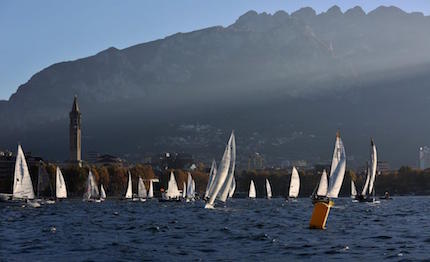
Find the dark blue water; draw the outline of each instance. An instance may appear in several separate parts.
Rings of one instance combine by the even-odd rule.
[[[73,261],[92,260],[101,261],[124,260],[174,261],[211,260],[263,260],[267,261],[304,259],[325,261],[334,259],[345,260],[367,259],[372,260],[413,260],[430,258],[430,197],[398,197],[391,201],[383,201],[379,204],[351,203],[351,199],[339,199],[330,214],[327,225],[327,230],[309,230],[308,225],[312,210],[312,206],[309,199],[304,198],[294,203],[287,203],[282,199],[263,200],[234,199],[228,201],[227,207],[210,210],[203,209],[203,202],[187,203],[176,203],[108,201],[101,203],[84,203],[79,200],[71,200],[38,208],[24,208],[0,203],[0,260],[15,261],[45,260],[58,261]]]

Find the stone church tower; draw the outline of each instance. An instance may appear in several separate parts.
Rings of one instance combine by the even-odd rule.
[[[71,112],[69,114],[70,119],[69,132],[69,140],[70,162],[73,163],[77,164],[80,166],[82,165],[81,152],[81,113],[79,110],[77,99],[77,96],[75,96]]]

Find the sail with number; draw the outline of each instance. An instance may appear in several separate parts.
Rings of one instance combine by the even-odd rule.
[[[90,199],[94,199],[99,197],[99,192],[95,178],[90,169],[88,176],[86,186],[86,190],[84,194],[84,199],[88,200]]]
[[[269,200],[272,196],[272,192],[270,183],[268,179],[266,177],[266,189],[267,197]]]
[[[232,140],[233,132],[230,137],[229,141],[226,146],[224,153],[215,177],[214,179],[213,186],[213,190],[210,190],[209,200],[207,204],[206,203],[205,208],[213,208],[213,205],[215,200],[223,186],[229,173],[231,158],[232,144]]]
[[[231,186],[228,197],[231,198],[233,197],[236,187],[236,181],[234,177],[233,178],[231,185]]]
[[[147,197],[147,191],[144,183],[142,178],[140,177],[139,176],[138,185],[138,197],[142,199]]]
[[[289,193],[289,197],[292,198],[297,198],[299,194],[300,186],[300,179],[299,174],[296,168],[294,167],[293,166],[290,182]]]
[[[235,137],[234,132],[232,132],[229,143],[231,148],[230,154],[231,154],[230,164],[229,167],[228,174],[224,183],[219,193],[218,198],[220,201],[224,202],[226,201],[228,196],[231,189],[231,185],[234,178],[235,167],[236,153],[236,148]]]
[[[175,177],[173,172],[171,172],[170,175],[170,179],[169,179],[167,191],[166,190],[165,196],[169,199],[179,198],[180,196],[181,195],[176,182]]]
[[[253,180],[251,180],[250,185],[248,197],[251,198],[256,198],[256,192],[255,185]]]
[[[327,195],[328,185],[327,175],[326,170],[323,170],[323,172],[320,179],[319,186],[318,184],[317,196],[325,196]]]
[[[376,176],[377,166],[377,153],[376,146],[374,143],[373,139],[371,139],[371,156],[369,168],[370,172],[369,191],[369,195],[371,195],[373,193],[374,189],[374,184]]]
[[[327,197],[332,198],[337,198],[341,188],[343,181],[346,168],[346,156],[344,146],[340,136],[340,132],[337,132],[335,146],[332,161],[329,179],[329,186],[328,190]]]
[[[103,200],[105,200],[107,196],[106,195],[106,194],[103,184],[101,184],[100,191],[100,198]]]
[[[153,183],[152,178],[150,181],[148,194],[148,198],[152,198],[154,197],[153,188]]]
[[[61,171],[59,167],[57,167],[56,172],[56,198],[67,198],[67,191],[65,182]]]
[[[24,153],[20,145],[18,145],[17,155],[16,158],[14,174],[13,193],[13,198],[18,199],[34,199],[35,197],[33,186],[30,174],[28,168]]]
[[[357,193],[357,192],[354,181],[351,179],[351,197],[354,198],[356,197]]]
[[[132,179],[130,171],[128,173],[128,179],[127,188],[125,196],[126,199],[131,199],[133,197],[132,188]]]
[[[207,198],[209,195],[210,190],[212,183],[214,179],[214,173],[216,173],[216,162],[217,161],[213,160],[211,165],[210,174],[209,172],[209,177],[205,193],[204,198]]]

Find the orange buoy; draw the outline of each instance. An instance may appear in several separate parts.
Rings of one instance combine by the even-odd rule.
[[[334,205],[334,201],[328,200],[330,201],[320,201],[315,203],[310,223],[310,228],[313,229],[325,229],[326,222],[330,211],[330,208]]]

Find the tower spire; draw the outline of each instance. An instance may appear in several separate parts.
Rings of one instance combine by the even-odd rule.
[[[79,109],[77,98],[75,94],[71,112],[69,114],[70,119],[69,130],[69,144],[70,162],[73,163],[80,165],[82,164],[81,153],[81,113]]]

